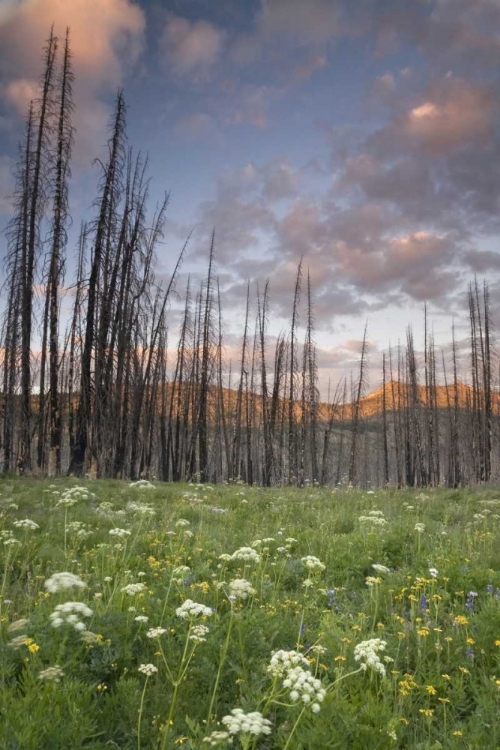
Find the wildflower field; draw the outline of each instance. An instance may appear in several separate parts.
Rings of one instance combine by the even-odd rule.
[[[500,748],[500,492],[489,490],[363,492],[355,490],[252,488],[244,486],[173,485],[73,480],[1,480],[0,485],[0,556],[3,574],[0,603],[0,748],[7,750],[63,750],[118,748],[157,749],[226,747],[295,750],[413,748]]]

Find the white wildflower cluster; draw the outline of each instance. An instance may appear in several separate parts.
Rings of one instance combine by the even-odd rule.
[[[65,675],[64,671],[56,664],[55,666],[46,668],[46,669],[41,671],[38,676],[40,680],[46,681],[50,681],[59,683]]]
[[[64,624],[68,624],[78,631],[82,631],[86,629],[84,622],[79,618],[92,616],[93,612],[88,606],[81,602],[74,602],[68,601],[63,604],[57,605],[54,611],[50,615],[50,619],[52,627],[57,628]]]
[[[94,645],[98,644],[102,642],[102,637],[91,631],[85,630],[81,633],[81,640],[88,645]]]
[[[240,599],[244,600],[256,593],[255,590],[252,586],[250,582],[245,579],[241,578],[233,579],[229,584],[229,591],[230,597],[236,599]]]
[[[92,531],[85,522],[77,521],[73,521],[67,524],[67,531],[73,534],[77,537],[81,539],[87,538],[92,535]]]
[[[155,627],[157,628],[152,628],[147,631],[146,636],[151,639],[159,637],[167,632],[165,628],[159,627]]]
[[[172,576],[176,579],[183,580],[183,576],[185,576],[191,572],[191,570],[189,566],[185,565],[175,567],[172,572]]]
[[[360,516],[358,519],[360,523],[369,527],[374,528],[378,526],[381,527],[386,526],[388,523],[384,516],[383,512],[378,510],[370,510],[367,516]]]
[[[260,555],[258,554],[256,550],[248,546],[244,546],[235,551],[230,557],[231,560],[236,561],[242,561],[246,563],[260,563],[261,559]]]
[[[309,666],[309,663],[305,657],[300,653],[294,650],[280,650],[282,649],[276,651],[272,654],[269,666],[267,668],[267,672],[274,676],[280,677],[286,674],[287,671],[297,666]]]
[[[148,622],[149,619],[148,616],[143,615],[139,615],[134,618],[135,621],[140,623],[144,623]]]
[[[302,562],[308,570],[312,572],[325,570],[325,565],[315,556],[310,555],[302,558],[301,559]]]
[[[227,553],[222,553],[219,557],[218,559],[224,562],[227,562],[231,560],[231,555]]]
[[[381,564],[374,563],[371,567],[378,573],[381,574],[390,574],[391,570],[387,567]]]
[[[230,736],[241,733],[253,735],[255,737],[263,735],[269,735],[271,732],[271,722],[263,717],[260,712],[251,712],[246,714],[241,708],[232,709],[231,714],[223,717],[222,722],[226,727]]]
[[[144,516],[148,516],[152,517],[156,515],[156,512],[150,504],[144,503],[140,503],[133,501],[128,502],[126,507],[127,511],[135,514]]]
[[[175,524],[176,527],[181,528],[186,528],[190,526],[191,525],[189,521],[187,519],[183,519],[181,518],[180,520],[179,518]]]
[[[218,746],[221,742],[227,742],[229,739],[232,743],[232,740],[228,732],[222,731],[213,731],[209,736],[203,739],[203,742],[208,744],[210,747],[214,747]]]
[[[422,523],[416,523],[414,527],[414,530],[418,533],[423,533],[425,530],[425,525]]]
[[[214,513],[219,515],[223,515],[227,513],[229,509],[215,506],[206,506],[206,509]]]
[[[129,488],[138,490],[143,491],[147,491],[154,490],[155,487],[149,480],[143,479],[136,481],[129,484]]]
[[[59,573],[55,573],[45,581],[44,586],[47,591],[54,594],[72,588],[86,588],[87,584],[78,576],[70,572],[64,571]]]
[[[354,657],[355,661],[361,662],[361,668],[365,671],[370,668],[383,676],[387,675],[385,666],[380,659],[379,653],[384,651],[386,647],[386,641],[376,638],[361,642],[354,647]],[[388,662],[393,660],[389,657],[385,657],[383,661]]]
[[[20,541],[12,537],[8,537],[10,538],[6,538],[3,542],[3,545],[8,547],[10,546],[14,546],[19,545],[22,543]]]
[[[202,604],[195,602],[188,598],[181,606],[176,609],[176,615],[180,618],[186,620],[201,616],[204,617],[210,617],[213,613],[212,609]]]
[[[439,574],[438,570],[435,568],[429,568],[429,573],[433,578],[437,578]]]
[[[189,639],[196,643],[206,642],[206,635],[210,632],[208,627],[202,624],[200,624],[192,627],[190,632]]]
[[[88,500],[96,496],[84,487],[77,486],[75,487],[64,490],[56,505],[59,507],[70,507],[82,500]]]
[[[40,528],[37,523],[30,519],[22,519],[16,521],[13,523],[14,527],[21,529],[28,530],[35,530]]]
[[[138,667],[138,671],[145,675],[149,677],[158,672],[158,668],[154,665],[150,663],[146,664],[142,664]]]
[[[254,548],[257,548],[263,545],[267,545],[272,543],[276,541],[274,537],[267,537],[262,539],[258,539],[253,542],[251,546]]]
[[[131,531],[126,529],[120,528],[113,528],[109,530],[109,535],[120,539],[124,539],[131,535]]]
[[[146,587],[145,583],[141,582],[136,583],[131,583],[121,588],[121,592],[125,593],[130,596],[133,596],[144,591]]]
[[[290,698],[292,702],[302,701],[305,705],[311,703],[312,710],[316,713],[320,711],[320,704],[324,699],[326,692],[322,685],[321,681],[313,676],[309,669],[309,662],[301,653],[294,650],[279,650],[273,652],[267,672],[274,677],[283,677],[283,685],[290,693]]]
[[[290,700],[294,703],[300,701],[306,705],[311,704],[312,711],[316,713],[320,711],[320,705],[326,695],[326,691],[319,679],[314,677],[310,671],[303,669],[300,665],[287,670],[285,678],[282,686],[289,690]]]

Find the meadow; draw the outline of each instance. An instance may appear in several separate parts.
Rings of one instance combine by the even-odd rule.
[[[424,748],[500,748],[500,492],[493,489],[360,491],[348,488],[253,488],[238,483],[222,486],[105,481],[3,479],[0,483],[0,561],[3,573],[0,603],[0,746],[6,750],[153,749],[255,748],[289,750]]]

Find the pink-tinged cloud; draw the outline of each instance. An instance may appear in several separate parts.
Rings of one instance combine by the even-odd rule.
[[[403,123],[403,128],[406,135],[424,150],[432,154],[441,154],[474,141],[490,141],[493,131],[493,104],[490,90],[486,86],[460,81],[451,81],[451,86],[445,80],[423,101],[408,112]]]
[[[315,73],[325,68],[328,63],[326,56],[322,55],[316,55],[302,65],[297,66],[294,70],[293,78],[296,83],[302,83],[309,80]]]
[[[12,161],[10,157],[0,155],[0,214],[8,215],[12,212],[11,197],[15,188],[13,175],[12,172]]]
[[[343,20],[344,14],[343,4],[337,0],[290,0],[263,0],[261,9],[257,17],[257,26],[262,36],[284,36],[290,41],[300,46],[322,44],[341,34],[344,30]]]
[[[225,125],[250,125],[259,129],[264,129],[268,124],[268,114],[267,109],[270,92],[269,87],[250,84],[243,88],[236,98],[236,105],[234,110],[226,120]]]
[[[56,36],[63,37],[67,26],[71,28],[71,44],[77,76],[84,77],[94,86],[109,85],[114,86],[121,81],[125,62],[134,62],[142,51],[145,20],[142,10],[130,0],[21,0],[10,13],[0,20],[0,42],[5,69],[28,71],[30,79],[38,75],[40,64],[40,51],[53,23]]]
[[[186,140],[200,142],[209,142],[219,144],[223,141],[223,136],[216,119],[211,115],[205,112],[197,112],[179,119],[174,126],[174,131],[177,136]]]
[[[218,60],[222,52],[225,38],[225,32],[208,21],[202,20],[191,22],[187,19],[177,16],[170,16],[166,23],[160,44],[161,51],[167,65],[171,67],[176,74],[200,77],[206,76],[207,72]]]
[[[24,115],[27,111],[31,101],[35,99],[39,92],[39,86],[37,81],[21,78],[10,81],[3,89],[2,92],[3,99],[16,110],[20,115]]]
[[[340,272],[346,275],[350,282],[369,292],[373,290],[379,292],[384,288],[393,288],[397,284],[403,292],[414,299],[427,300],[440,298],[456,284],[457,276],[454,267],[454,245],[448,238],[435,235],[425,231],[418,231],[392,238],[387,242],[381,243],[379,248],[364,249],[349,245],[342,240],[336,244],[336,253]]]
[[[131,0],[21,0],[9,12],[0,17],[0,45],[3,65],[0,71],[0,95],[10,105],[12,113],[25,114],[30,101],[36,93],[41,70],[42,49],[52,24],[61,44],[67,27],[70,26],[70,42],[76,79],[74,89],[75,107],[74,120],[77,130],[74,153],[77,161],[88,163],[95,155],[96,143],[103,142],[110,109],[100,100],[101,92],[112,90],[121,84],[126,71],[139,59],[144,43],[145,17],[140,7]]]

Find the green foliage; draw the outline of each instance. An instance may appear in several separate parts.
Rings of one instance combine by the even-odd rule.
[[[342,748],[377,750],[499,747],[498,717],[500,697],[500,501],[495,491],[376,492],[249,488],[244,486],[158,485],[89,480],[79,491],[75,482],[4,479],[0,487],[0,565],[3,569],[0,608],[0,744],[8,750],[132,748],[162,750],[227,747],[226,730],[234,731],[234,747],[286,750]],[[295,696],[290,672],[269,672],[272,654],[280,650],[302,654],[301,670],[326,694],[304,703],[299,689]],[[249,733],[239,714],[222,722],[234,709],[259,713],[257,734]],[[384,642],[373,663],[356,657],[356,646]],[[63,607],[69,602],[80,602],[73,615]],[[68,588],[53,582],[63,572]],[[203,607],[190,611],[187,599]]]

